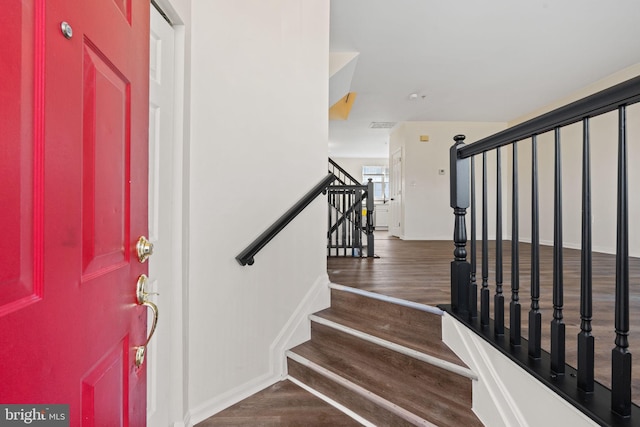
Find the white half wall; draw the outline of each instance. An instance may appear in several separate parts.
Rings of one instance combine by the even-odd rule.
[[[279,380],[278,363],[272,359],[272,351],[296,317],[310,290],[326,277],[326,201],[319,197],[257,255],[253,266],[240,266],[234,258],[327,174],[329,2],[320,0],[192,0],[191,103],[189,194],[189,318],[189,405],[193,424],[220,409],[221,403],[231,404],[254,390]]]

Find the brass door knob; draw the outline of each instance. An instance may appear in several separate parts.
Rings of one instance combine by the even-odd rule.
[[[155,293],[150,293],[146,291],[146,289],[148,282],[148,277],[143,274],[139,276],[136,286],[136,301],[138,305],[145,306],[152,310],[153,318],[149,334],[144,344],[136,347],[135,363],[137,368],[144,363],[147,347],[156,329],[159,315],[157,306],[152,302],[148,300],[148,295],[158,295]]]

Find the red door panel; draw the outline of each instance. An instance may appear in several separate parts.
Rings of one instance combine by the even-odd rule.
[[[2,140],[0,147],[0,182],[2,186],[0,193],[0,228],[2,235],[0,242],[0,317],[37,300],[41,292],[41,262],[36,265],[36,258],[41,261],[39,254],[34,253],[36,243],[41,248],[43,235],[34,233],[34,215],[41,217],[41,200],[35,200],[34,187],[34,174],[41,176],[42,172],[40,167],[42,141],[34,141],[34,59],[35,51],[33,34],[35,29],[33,6],[19,2],[10,2],[6,13],[0,14],[0,27],[14,30],[1,32],[6,44],[15,45],[17,49],[2,49],[0,56],[0,69],[2,73],[0,80],[0,118],[0,133]],[[37,119],[41,120],[43,113],[39,111]],[[17,19],[20,25],[10,22]],[[34,204],[40,209],[34,212]],[[5,205],[16,208],[4,209]]]
[[[124,341],[117,345],[110,353],[106,354],[88,375],[82,381],[82,414],[84,427],[103,426],[114,426],[121,425],[127,411],[127,399],[122,398],[126,395],[127,381],[125,361],[128,350],[128,343]]]
[[[113,64],[107,62],[95,46],[85,45],[83,63],[84,70],[83,77],[83,169],[82,195],[83,274],[90,277],[121,266],[128,261],[126,248],[130,239],[127,227],[129,212],[129,157],[130,147],[128,134],[129,98],[129,85]]]
[[[136,305],[136,280],[147,269],[134,255],[136,239],[147,232],[147,171],[149,3],[144,1],[116,0],[5,0],[0,18],[0,71],[0,118],[0,236],[0,367],[0,403],[37,404],[70,404],[71,426],[141,426],[145,424],[146,382],[145,365],[135,366],[135,349],[146,342],[146,308]],[[68,22],[73,30],[71,39],[62,35],[61,22]]]

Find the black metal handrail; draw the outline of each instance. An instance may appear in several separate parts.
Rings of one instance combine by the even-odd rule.
[[[326,191],[327,187],[337,178],[333,173],[330,173],[318,183],[293,206],[286,212],[265,231],[235,258],[241,266],[249,265],[253,265],[255,255],[265,246],[281,231],[318,196]]]
[[[604,425],[640,425],[640,408],[631,401],[631,354],[629,350],[629,225],[627,143],[627,106],[640,102],[640,77],[636,77],[468,145],[464,144],[465,135],[457,135],[450,151],[451,183],[450,204],[454,212],[454,259],[451,264],[451,304],[443,307],[501,351],[598,423]],[[617,225],[615,299],[615,340],[611,358],[611,390],[594,381],[594,337],[592,333],[592,235],[590,146],[589,119],[616,110],[618,115],[617,150],[618,161],[617,180]],[[582,121],[582,235],[580,293],[580,331],[577,342],[577,369],[565,364],[565,324],[563,318],[563,264],[561,127]],[[541,350],[542,319],[540,307],[540,232],[537,135],[554,130],[554,192],[553,215],[554,220],[553,267],[553,318],[550,325],[550,352]],[[527,307],[520,303],[518,233],[518,141],[531,138],[531,270],[530,305],[528,315],[528,340],[520,336],[521,311]],[[512,274],[509,331],[504,324],[505,300],[502,281],[502,230],[501,147],[512,145]],[[489,285],[487,216],[487,153],[494,150],[496,154],[495,292],[493,301],[494,317],[489,317],[490,294]],[[480,293],[480,317],[477,310],[476,241],[475,161],[477,154],[482,166],[481,198],[482,226],[482,279]],[[471,265],[467,260],[466,212],[471,209]]]

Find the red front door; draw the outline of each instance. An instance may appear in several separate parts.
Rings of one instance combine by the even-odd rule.
[[[136,305],[136,280],[147,269],[135,256],[135,242],[147,229],[147,162],[149,1],[138,0],[3,0],[0,18],[0,234],[0,404],[69,404],[71,426],[141,426],[145,424],[146,365],[135,366],[136,347],[146,343],[146,307]]]

